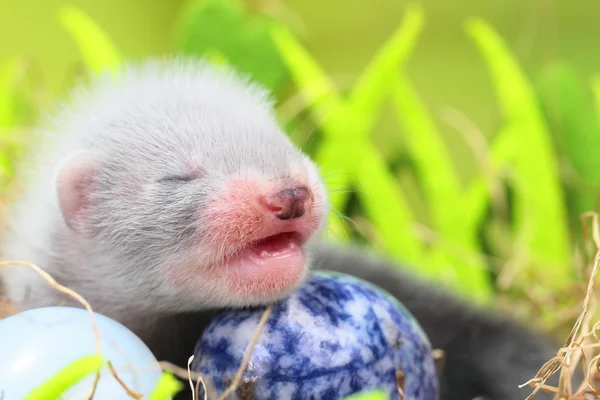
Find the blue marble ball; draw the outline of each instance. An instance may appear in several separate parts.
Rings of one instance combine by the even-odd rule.
[[[403,386],[405,400],[438,400],[438,381],[430,343],[415,319],[397,300],[382,290],[364,281],[343,274],[324,272],[314,272],[306,283],[286,298],[275,304],[271,315],[252,354],[235,398],[256,400],[291,399],[339,400],[346,396],[380,388],[388,393],[390,399],[399,399],[398,382]],[[215,394],[221,394],[231,383],[256,330],[265,308],[226,311],[218,315],[204,332],[196,347],[192,370],[204,375]]]

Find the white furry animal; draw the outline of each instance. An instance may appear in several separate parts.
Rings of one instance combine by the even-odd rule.
[[[61,283],[83,295],[97,311],[123,323],[144,339],[158,357],[184,365],[213,309],[271,302],[290,292],[302,282],[310,266],[346,272],[371,281],[392,293],[416,316],[435,346],[447,352],[442,399],[467,400],[479,395],[498,400],[515,400],[525,395],[517,386],[534,376],[540,366],[553,355],[552,347],[508,320],[469,307],[450,296],[415,280],[382,261],[357,250],[307,245],[321,230],[327,213],[327,196],[316,166],[290,142],[276,122],[267,93],[229,69],[191,60],[171,59],[122,68],[116,80],[107,75],[77,93],[55,115],[52,128],[40,134],[39,150],[23,166],[24,189],[8,212],[8,226],[1,249],[4,259],[28,260],[44,268]],[[78,305],[49,287],[36,273],[24,268],[12,267],[1,270],[5,293],[19,310],[59,303]]]

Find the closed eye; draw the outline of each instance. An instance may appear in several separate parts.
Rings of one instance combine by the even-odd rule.
[[[167,176],[159,179],[158,181],[161,182],[187,182],[191,181],[195,179],[196,178],[188,175],[173,175],[171,176]]]
[[[197,179],[202,177],[204,172],[201,168],[197,167],[190,167],[187,171],[179,174],[167,175],[162,178],[158,179],[158,182],[189,182]]]

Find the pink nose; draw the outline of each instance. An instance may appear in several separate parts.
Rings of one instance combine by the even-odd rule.
[[[301,217],[305,212],[306,204],[310,197],[310,191],[305,187],[295,187],[297,188],[285,189],[272,196],[265,199],[264,204],[266,208],[275,213],[275,214],[278,219],[285,220]]]

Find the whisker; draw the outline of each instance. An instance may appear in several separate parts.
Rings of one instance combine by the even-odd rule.
[[[310,148],[316,137],[315,133],[317,130],[316,126],[315,128],[314,126],[310,131],[306,140],[304,147],[306,148]]]
[[[359,226],[351,217],[347,216],[340,212],[335,210],[331,210],[331,213],[335,216],[341,219],[346,221],[353,226],[354,229],[362,235],[363,235],[362,231]]]

